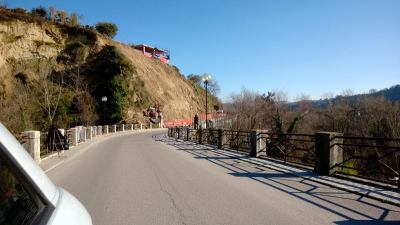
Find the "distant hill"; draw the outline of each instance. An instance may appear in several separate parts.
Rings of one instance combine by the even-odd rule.
[[[387,100],[395,102],[396,101],[400,101],[400,85],[396,85],[387,89],[383,89],[379,91],[368,94],[365,95],[367,96],[384,96]],[[362,96],[364,95],[359,95]]]
[[[351,101],[355,101],[363,97],[378,97],[382,96],[389,101],[395,102],[399,102],[400,100],[400,85],[394,85],[394,86],[377,91],[371,91],[370,93],[366,94],[360,94],[349,96],[345,96],[339,95],[335,97],[328,100],[326,99],[322,100],[314,100],[310,101],[314,106],[322,108],[326,107],[328,104],[328,102],[335,103],[341,100],[346,99],[350,99]],[[298,106],[298,102],[289,103],[289,107],[295,108]]]

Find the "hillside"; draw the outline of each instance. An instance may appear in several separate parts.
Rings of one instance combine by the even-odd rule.
[[[143,110],[155,104],[161,105],[161,109],[165,120],[189,117],[194,112],[202,112],[204,107],[204,90],[185,79],[176,67],[164,63],[155,59],[144,57],[140,51],[135,50],[131,46],[116,42],[109,38],[99,34],[93,29],[61,24],[44,20],[23,12],[18,12],[0,8],[0,121],[4,123],[15,132],[27,129],[45,129],[53,122],[60,126],[67,127],[82,124],[101,123],[104,109],[107,123],[124,122],[147,122],[142,114]],[[106,96],[109,100],[103,105],[101,101],[101,96]]]
[[[362,99],[360,98],[369,97],[383,97],[387,100],[391,102],[400,102],[400,85],[395,85],[391,87],[383,89],[378,91],[374,90],[367,94],[359,94],[348,96],[342,96],[340,95],[330,99],[317,100],[311,101],[310,100],[311,104],[317,107],[323,108],[328,106],[329,102],[334,104],[335,103],[339,102],[345,99],[347,99],[351,101],[356,101]],[[297,103],[295,102],[289,104],[293,107],[297,107]]]

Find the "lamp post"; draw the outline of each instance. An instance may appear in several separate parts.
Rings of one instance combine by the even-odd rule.
[[[188,126],[192,126],[193,124],[192,110],[193,107],[191,105],[189,106],[190,112],[190,125]]]
[[[206,95],[206,115],[205,119],[206,119],[205,127],[207,130],[208,126],[208,84],[211,79],[211,75],[207,74],[204,74],[203,78],[202,78],[205,85]]]
[[[105,104],[107,101],[107,97],[105,96],[104,95],[101,99],[101,100],[103,103],[103,127],[105,124]]]

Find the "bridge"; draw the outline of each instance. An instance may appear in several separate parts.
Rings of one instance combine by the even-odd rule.
[[[211,145],[204,145],[167,136],[167,129],[150,129],[120,132],[99,136],[59,155],[53,156],[41,161],[40,165],[54,182],[71,192],[86,206],[92,217],[94,224],[218,224],[383,224],[397,224],[400,219],[400,204],[394,204],[399,198],[398,192],[393,192],[391,205],[354,190],[368,186],[350,182],[330,181],[350,185],[356,189],[346,190],[318,181],[311,171],[303,170],[268,160],[249,157],[239,152],[226,151]],[[370,189],[371,193],[380,191]]]

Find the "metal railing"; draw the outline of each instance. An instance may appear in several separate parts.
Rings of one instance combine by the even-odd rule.
[[[225,141],[223,143],[222,141],[222,146],[224,149],[231,150],[235,150],[241,152],[250,153],[251,148],[250,143],[250,136],[251,132],[247,131],[241,131],[225,130],[224,133],[225,137]]]
[[[315,135],[311,134],[291,134],[283,133],[281,134],[264,132],[259,134],[259,138],[262,142],[262,146],[261,151],[265,153],[266,157],[269,157],[281,160],[285,162],[297,163],[308,166],[315,166]]]
[[[200,141],[204,144],[214,145],[217,146],[218,144],[218,130],[212,129],[206,129],[202,130],[202,141]]]
[[[175,138],[194,142],[202,144],[207,144],[215,146],[220,149],[242,152],[254,157],[266,157],[272,159],[276,159],[284,163],[288,163],[310,167],[313,167],[315,172],[328,175],[346,175],[346,177],[355,179],[362,178],[372,181],[377,181],[392,184],[397,184],[400,189],[400,139],[386,138],[360,137],[354,137],[342,136],[341,134],[329,132],[321,132],[314,134],[296,134],[280,133],[282,134],[258,131],[244,131],[201,129],[193,129],[185,127],[179,127],[175,128],[169,128],[168,135]],[[326,135],[333,135],[326,139],[320,136],[321,134]],[[317,147],[317,140],[319,144]]]
[[[337,173],[347,175],[374,180],[381,182],[400,185],[399,179],[400,169],[400,139],[390,138],[357,137],[338,136],[334,139],[342,139],[334,145],[342,149],[343,153],[343,160],[339,163],[333,166],[333,168],[338,168]]]
[[[189,128],[188,130],[189,134],[188,137],[188,141],[195,141],[199,140],[199,136],[200,134],[198,129],[193,129]]]

